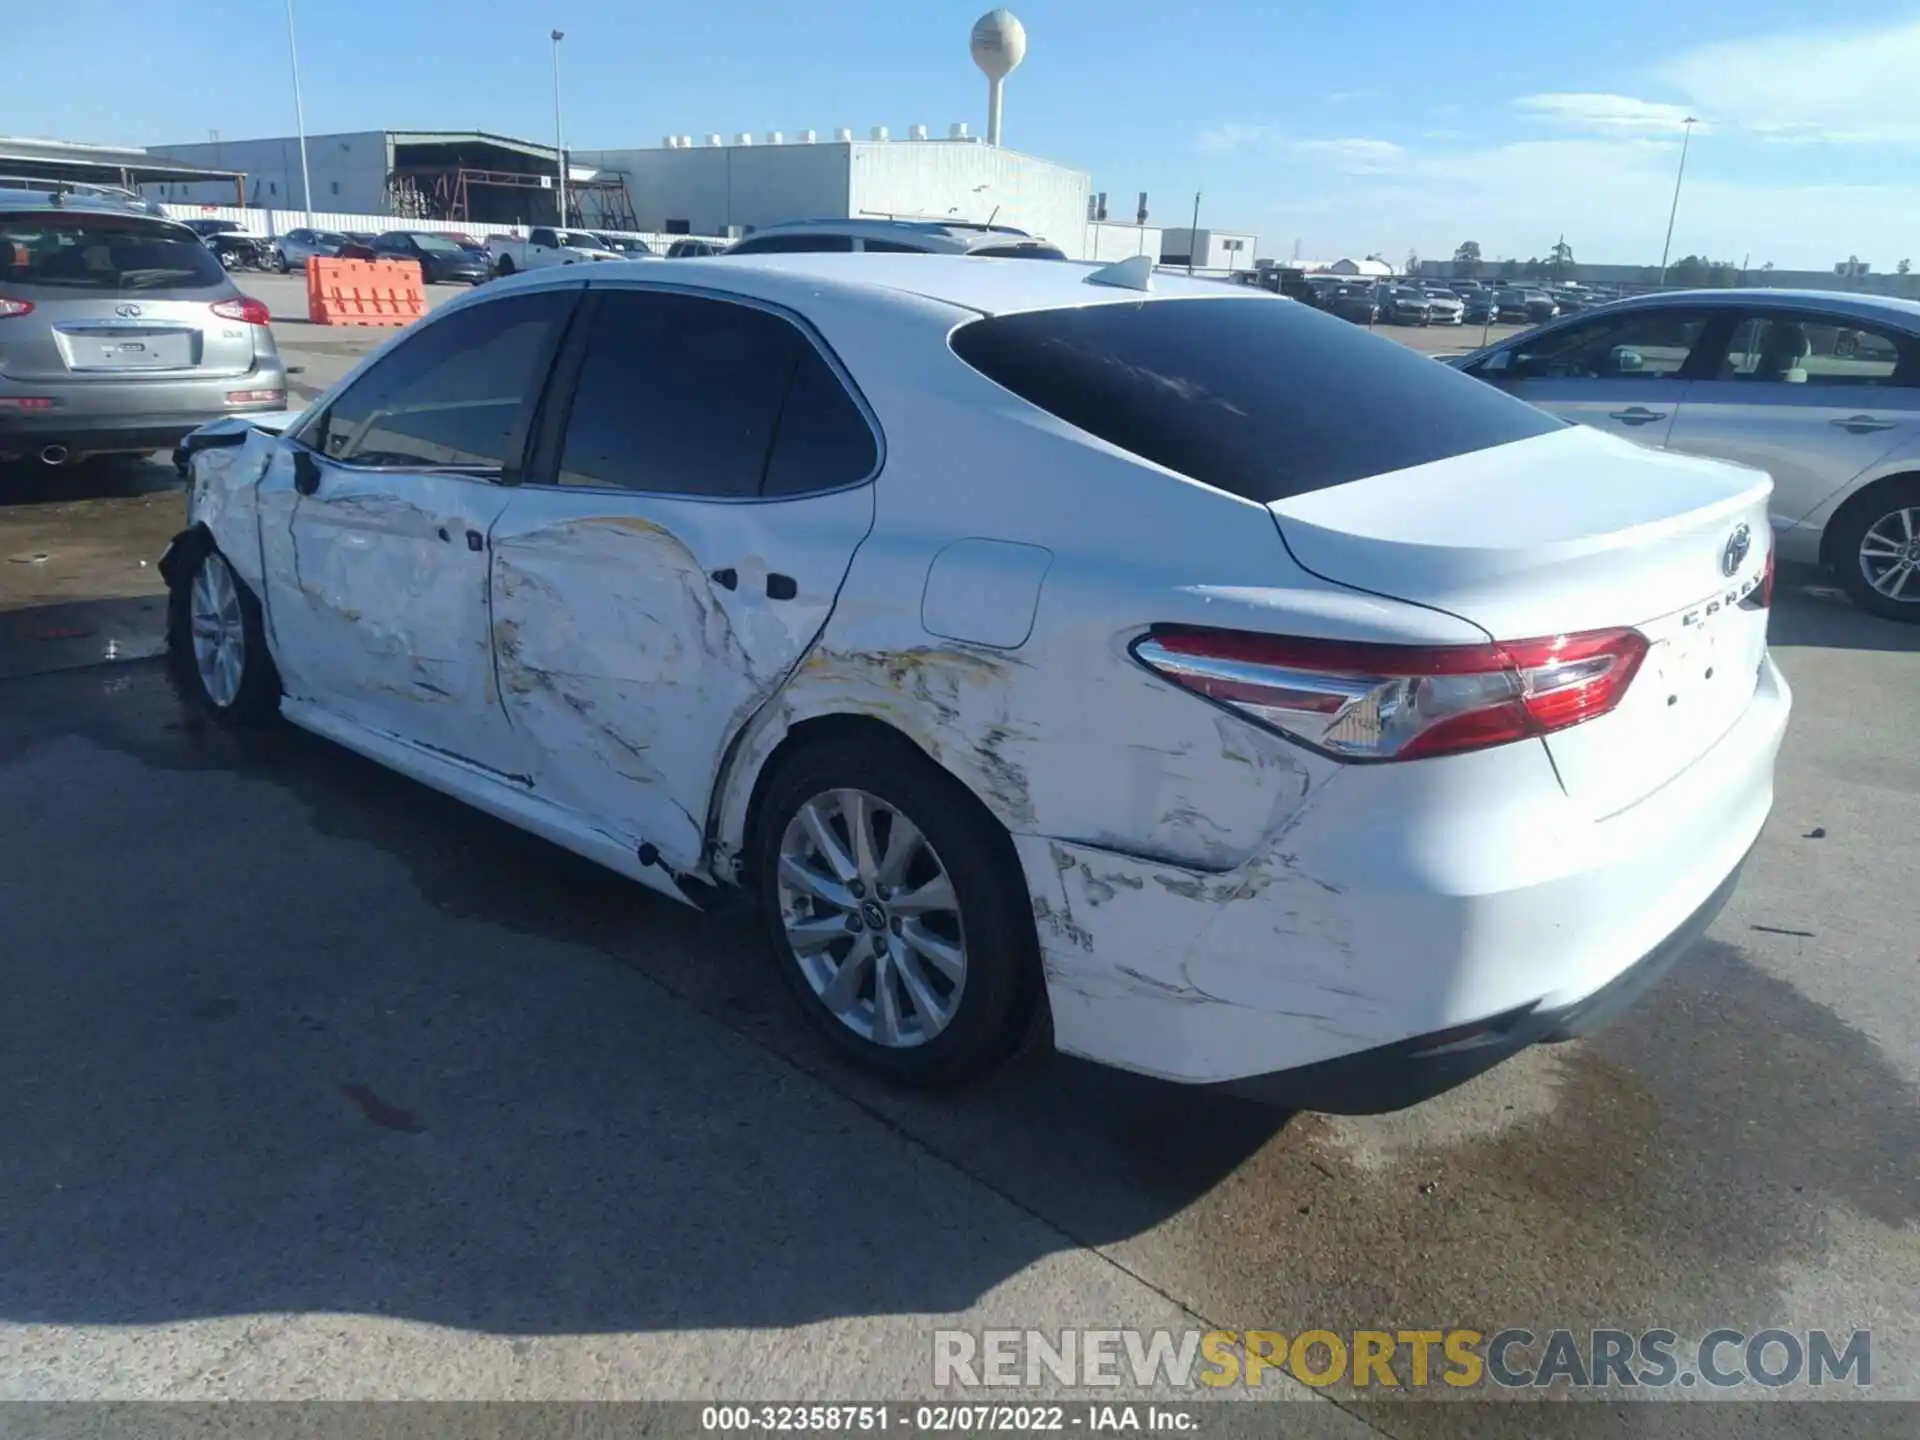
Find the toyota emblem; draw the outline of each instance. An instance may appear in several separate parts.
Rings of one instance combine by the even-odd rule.
[[[1740,524],[1731,534],[1725,544],[1721,558],[1721,568],[1725,576],[1732,577],[1739,571],[1749,553],[1751,544],[1751,533],[1748,525]]]
[[[121,317],[130,318],[140,317],[143,313],[142,307],[135,303],[124,303],[116,306],[115,313]]]

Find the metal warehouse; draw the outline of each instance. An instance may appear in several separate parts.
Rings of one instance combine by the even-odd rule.
[[[1071,256],[1093,253],[1088,217],[1091,180],[1086,172],[986,143],[957,123],[938,139],[916,124],[899,140],[878,125],[862,140],[843,127],[826,140],[813,131],[668,136],[660,147],[568,151],[567,222],[587,228],[732,236],[786,220],[868,217],[969,220],[1013,225],[1050,239]],[[374,131],[307,137],[314,210],[504,225],[555,224],[559,202],[557,153],[553,146],[476,132]],[[280,209],[304,209],[299,142],[293,137],[152,147],[151,154],[245,173],[247,204]],[[154,186],[158,199],[189,203],[232,203],[230,183]]]

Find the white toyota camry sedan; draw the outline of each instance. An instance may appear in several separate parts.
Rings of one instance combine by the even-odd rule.
[[[1391,1110],[1459,1083],[1526,1045],[1578,1035],[1646,992],[1716,915],[1767,815],[1790,696],[1766,649],[1773,564],[1765,473],[1646,449],[1560,420],[1399,346],[1283,298],[1148,271],[956,257],[821,254],[552,269],[476,290],[401,334],[280,432],[226,420],[189,437],[190,521],[165,558],[177,659],[204,706],[234,723],[282,717],[689,904],[743,886],[800,1006],[853,1058],[911,1083],[953,1081],[995,1065],[1033,1035],[1105,1064],[1327,1111]]]

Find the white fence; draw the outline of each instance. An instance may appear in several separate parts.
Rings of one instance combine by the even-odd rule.
[[[509,234],[526,239],[530,226],[506,225],[327,212],[209,205],[165,202],[162,206],[171,217],[179,219],[221,219],[238,223],[251,235],[266,238],[304,227],[343,232],[380,233],[397,229],[428,232],[469,234],[484,240],[490,234]],[[710,239],[722,245],[731,243],[724,238],[596,229],[596,233],[642,239],[662,254],[675,239]]]

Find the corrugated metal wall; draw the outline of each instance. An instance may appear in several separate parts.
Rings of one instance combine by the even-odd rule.
[[[1089,239],[1087,215],[1091,176],[1039,158],[978,143],[909,140],[853,143],[851,213],[856,216],[886,215],[1010,224],[1052,241],[1071,258],[1084,258]]]

